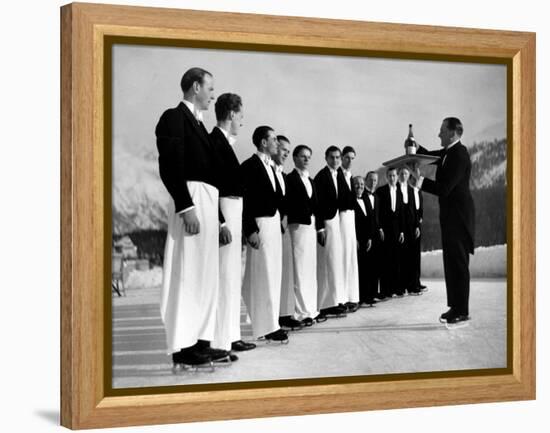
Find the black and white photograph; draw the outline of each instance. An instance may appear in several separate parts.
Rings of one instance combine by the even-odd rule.
[[[414,373],[487,371],[508,368],[507,141],[508,66],[501,63],[469,63],[463,60],[431,60],[144,45],[119,43],[112,45],[112,388],[117,389],[304,379],[368,377]]]

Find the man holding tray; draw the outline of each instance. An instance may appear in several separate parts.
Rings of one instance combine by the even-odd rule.
[[[469,254],[474,254],[474,232],[475,216],[474,205],[469,187],[471,168],[471,160],[467,149],[460,141],[463,131],[463,126],[460,120],[454,117],[448,117],[443,120],[439,134],[442,150],[428,151],[420,146],[417,153],[438,156],[435,180],[428,179],[420,175],[418,168],[414,169],[414,175],[417,180],[417,187],[424,191],[438,196],[440,209],[440,220],[445,278],[449,310],[441,315],[440,321],[452,325],[464,325],[469,319],[469,289],[470,285],[469,264]]]

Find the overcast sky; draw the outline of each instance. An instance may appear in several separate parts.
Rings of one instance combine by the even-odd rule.
[[[357,156],[353,170],[357,175],[376,168],[385,161],[404,153],[403,143],[408,131],[408,124],[412,122],[417,140],[430,149],[439,146],[438,132],[442,119],[447,116],[459,116],[465,127],[463,142],[468,145],[475,139],[505,138],[506,128],[506,66],[444,62],[420,61],[276,53],[118,45],[113,48],[113,147],[137,155],[156,154],[154,128],[163,111],[178,104],[182,97],[179,85],[182,74],[190,67],[199,66],[213,73],[216,96],[226,92],[237,93],[243,98],[244,122],[235,149],[241,163],[255,151],[251,138],[254,127],[268,125],[291,140],[292,145],[307,144],[315,150],[310,169],[313,176],[324,165],[323,152],[330,145],[355,147]],[[214,106],[204,116],[207,130],[215,126]],[[290,158],[285,169],[289,172],[293,165]]]

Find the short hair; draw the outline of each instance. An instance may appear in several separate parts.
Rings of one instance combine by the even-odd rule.
[[[410,173],[411,173],[411,169],[407,166],[405,165],[398,167],[398,173],[400,173],[404,170],[406,170]]]
[[[306,145],[300,144],[294,148],[292,156],[295,157],[297,157],[299,153],[303,150],[308,150],[310,153],[311,154],[313,153],[311,148]]]
[[[284,141],[290,144],[290,140],[286,137],[283,135],[277,135],[277,140],[280,141]]]
[[[365,179],[369,177],[368,176],[372,174],[378,176],[378,173],[375,171],[371,171],[373,170],[369,171],[368,171],[365,176]]]
[[[272,130],[274,129],[268,126],[264,125],[260,126],[255,129],[252,136],[252,140],[254,144],[257,148],[259,148],[263,139],[267,139],[270,131],[274,131]]]
[[[352,184],[358,180],[359,179],[363,180],[363,181],[365,180],[362,176],[358,175],[351,177],[351,182]]]
[[[238,112],[241,110],[242,105],[242,101],[240,96],[236,94],[230,93],[224,93],[218,97],[215,104],[216,120],[221,121],[228,119],[231,111]]]
[[[462,123],[458,118],[454,117],[448,117],[444,119],[444,122],[446,122],[447,128],[452,131],[454,131],[461,137],[463,134],[463,127]]]
[[[386,174],[387,174],[391,171],[397,171],[397,168],[394,166],[388,166],[386,170]]]
[[[356,154],[355,149],[353,147],[349,146],[345,146],[342,151],[342,155],[344,155],[348,153],[353,152],[355,154]]]
[[[187,92],[192,86],[194,82],[199,82],[199,84],[203,84],[205,75],[208,75],[212,77],[211,73],[201,68],[197,67],[193,67],[185,72],[181,79],[180,85],[183,92]]]
[[[327,148],[325,152],[325,158],[328,157],[329,154],[335,151],[338,151],[341,155],[341,150],[336,146],[332,145]]]

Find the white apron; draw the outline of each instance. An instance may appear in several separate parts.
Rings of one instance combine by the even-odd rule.
[[[291,235],[288,226],[282,237],[282,276],[280,302],[280,316],[294,316],[295,305],[294,282],[292,248]]]
[[[330,220],[325,220],[324,226],[326,237],[325,247],[321,247],[317,242],[317,271],[318,293],[318,308],[322,309],[335,306],[345,298],[344,287],[342,249],[342,243],[340,229],[340,221],[338,211],[334,218]]]
[[[355,215],[354,210],[347,210],[345,211],[340,211],[340,224],[342,240],[343,258],[344,298],[338,302],[342,303],[350,302],[359,303],[359,283],[358,270],[357,247],[357,241],[355,227]]]
[[[174,202],[170,200],[168,208],[168,227],[164,258],[163,281],[161,292],[161,314],[166,330],[168,354],[193,345],[200,339],[209,341],[213,339],[218,298],[218,249],[219,239],[218,206],[218,190],[209,184],[189,180],[187,184],[200,225],[200,233],[192,236],[185,232],[182,216],[175,213]]]
[[[279,316],[282,267],[282,242],[279,212],[272,217],[261,217],[255,219],[259,229],[260,249],[255,249],[247,244],[247,259],[242,291],[244,300],[251,318],[253,334],[255,338],[266,335],[279,329],[278,320]]]
[[[240,326],[241,273],[242,263],[241,257],[242,213],[243,202],[241,197],[235,198],[222,197],[219,202],[221,211],[224,216],[226,226],[231,233],[232,243],[219,247],[219,297],[214,338],[211,343],[212,347],[227,350],[231,350],[231,343],[241,339]]]
[[[292,242],[292,248],[294,275],[295,315],[297,320],[316,317],[318,313],[317,306],[317,251],[316,247],[317,241],[314,216],[310,225],[292,224],[289,227],[290,234]]]

